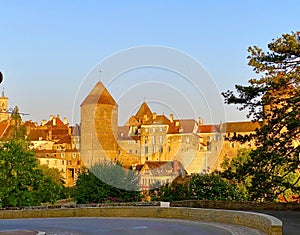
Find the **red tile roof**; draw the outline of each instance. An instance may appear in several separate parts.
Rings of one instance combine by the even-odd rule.
[[[198,129],[198,133],[213,133],[220,132],[220,126],[218,125],[199,125]]]
[[[175,162],[176,162],[178,169],[176,169],[180,172],[185,172],[185,170],[183,166],[180,162],[181,161],[146,161],[140,171],[143,172],[143,170],[149,170],[153,176],[157,176],[164,175],[162,176],[168,175],[177,174],[177,172],[174,172],[175,168]]]
[[[152,114],[153,115],[149,107],[146,102],[143,102],[136,114],[135,116],[143,118],[145,114],[146,115],[147,115],[148,118],[152,118]]]
[[[10,124],[11,123],[7,120],[0,122],[0,138],[4,138],[2,137],[6,134],[5,133],[7,130]]]
[[[36,129],[34,129],[30,131],[28,136],[31,142],[32,141],[37,141],[41,139],[44,140],[48,140],[48,131],[46,130]]]
[[[58,115],[56,116],[52,116],[50,119],[44,126],[56,128],[63,128],[67,129],[68,127],[68,126],[64,124],[62,120],[60,119]]]

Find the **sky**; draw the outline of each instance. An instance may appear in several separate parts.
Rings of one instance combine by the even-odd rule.
[[[191,118],[204,117],[204,123],[215,123],[221,121],[232,121],[245,120],[245,113],[240,113],[235,107],[219,105],[221,99],[220,92],[234,89],[234,84],[246,84],[251,77],[256,76],[247,64],[248,46],[258,45],[265,50],[268,43],[286,33],[300,30],[300,2],[296,0],[276,1],[168,1],[114,1],[44,0],[8,1],[0,0],[0,71],[5,75],[0,87],[5,89],[5,94],[9,99],[9,107],[18,106],[21,112],[30,114],[23,117],[25,121],[30,119],[39,123],[50,116],[59,114],[61,118],[66,117],[71,124],[80,123],[79,106],[84,97],[98,80],[102,81],[119,104],[119,123],[123,124],[143,101],[149,102],[151,110],[166,114],[174,113],[181,118]],[[118,68],[117,64],[128,63],[127,57],[122,57],[124,52],[136,52],[134,48],[149,48],[149,46],[161,47],[163,52],[167,47],[177,54],[172,63],[179,67],[185,63],[185,72],[194,71],[193,75],[202,68],[199,78],[191,78],[195,83],[191,86],[184,74],[179,73],[180,68],[174,70],[157,66],[132,67],[121,70],[119,75],[109,72]],[[149,50],[139,58],[155,56],[151,62],[160,61],[163,54],[159,55],[159,50],[155,55]],[[190,69],[189,59],[197,61],[198,65]],[[218,100],[218,105],[214,104],[214,99]],[[171,52],[168,58],[172,58]]]

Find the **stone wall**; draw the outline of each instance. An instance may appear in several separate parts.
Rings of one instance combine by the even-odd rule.
[[[188,200],[190,201],[185,201],[171,202],[171,206],[176,207],[181,207],[202,208],[227,209],[228,210],[243,210],[247,211],[252,210],[252,211],[257,210],[279,210],[277,211],[285,210],[289,210],[300,211],[300,203],[294,203],[266,202],[261,203],[253,202],[232,202],[224,201],[202,200]]]

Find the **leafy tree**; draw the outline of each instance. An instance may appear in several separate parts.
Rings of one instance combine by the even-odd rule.
[[[49,176],[47,178],[39,167],[34,151],[28,148],[28,143],[20,139],[16,140],[14,139],[7,142],[1,143],[0,148],[0,206],[26,206],[39,205],[43,202],[52,202],[60,197],[56,185]]]
[[[42,183],[42,187],[40,187],[40,195],[41,193],[43,199],[41,200],[44,202],[49,202],[53,204],[59,199],[66,198],[70,196],[66,189],[64,185],[64,182],[61,173],[58,169],[54,168],[50,168],[46,165],[40,165],[40,167],[45,177]]]
[[[59,185],[63,185],[64,183],[61,173],[57,168],[50,168],[46,165],[41,165],[40,167],[43,172],[44,175],[50,177],[55,183]]]
[[[139,190],[138,179],[133,171],[128,171],[121,167],[119,163],[115,164],[111,162],[101,162],[103,163],[96,164],[88,170],[87,169],[82,171],[78,178],[75,189],[75,198],[78,203],[93,203],[116,202],[125,202],[138,201],[141,197],[141,193],[137,190]]]
[[[150,196],[152,201],[169,201],[169,202],[173,201],[177,201],[186,200],[190,199],[190,191],[188,187],[189,186],[187,183],[183,184],[180,184],[174,181],[169,184],[167,184],[156,189],[149,191]]]
[[[235,184],[228,182],[225,178],[224,180],[218,172],[214,172],[209,174],[196,174],[191,176],[190,180],[182,184],[173,181],[171,184],[168,184],[158,189],[159,190],[151,195],[153,200],[171,201],[190,200],[211,200],[234,201],[239,201],[246,200],[245,196],[239,188],[237,188]]]
[[[191,193],[191,199],[202,200],[211,200],[232,201],[241,201],[245,200],[245,198],[241,191],[237,188],[235,184],[229,182],[221,177],[217,172],[215,172],[208,174],[201,174],[193,175],[191,179],[190,186],[189,186]]]
[[[300,67],[300,32],[285,34],[268,44],[269,51],[265,52],[257,46],[247,48],[251,55],[248,56],[249,64],[257,74],[261,74],[261,78],[250,79],[248,86],[236,85],[237,94],[232,91],[228,91],[223,94],[226,104],[238,104],[240,110],[248,109],[249,112],[247,117],[252,117],[253,121],[263,121],[263,126],[255,134],[243,136],[237,136],[236,140],[243,142],[254,139],[256,143],[256,148],[249,153],[249,159],[243,164],[236,166],[235,174],[228,174],[230,179],[235,178],[241,183],[248,179],[250,184],[246,186],[251,200],[268,201],[272,201],[277,200],[279,196],[284,196],[287,191],[298,193],[300,190],[299,160],[300,148],[299,142],[300,134]]]

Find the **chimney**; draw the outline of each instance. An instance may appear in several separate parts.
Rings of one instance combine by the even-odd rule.
[[[203,118],[199,117],[198,120],[198,125],[202,126],[203,124]]]
[[[153,119],[156,119],[157,115],[157,113],[155,111],[153,114]]]
[[[173,114],[170,114],[170,122],[173,123],[174,119]]]
[[[69,124],[67,122],[67,118],[64,118],[63,121],[64,125],[65,125]]]
[[[53,120],[53,126],[56,126],[56,117],[54,117]]]
[[[173,170],[174,174],[178,174],[179,170],[179,164],[178,160],[174,160],[173,163]]]
[[[44,118],[41,123],[41,126],[44,126],[47,122]]]

